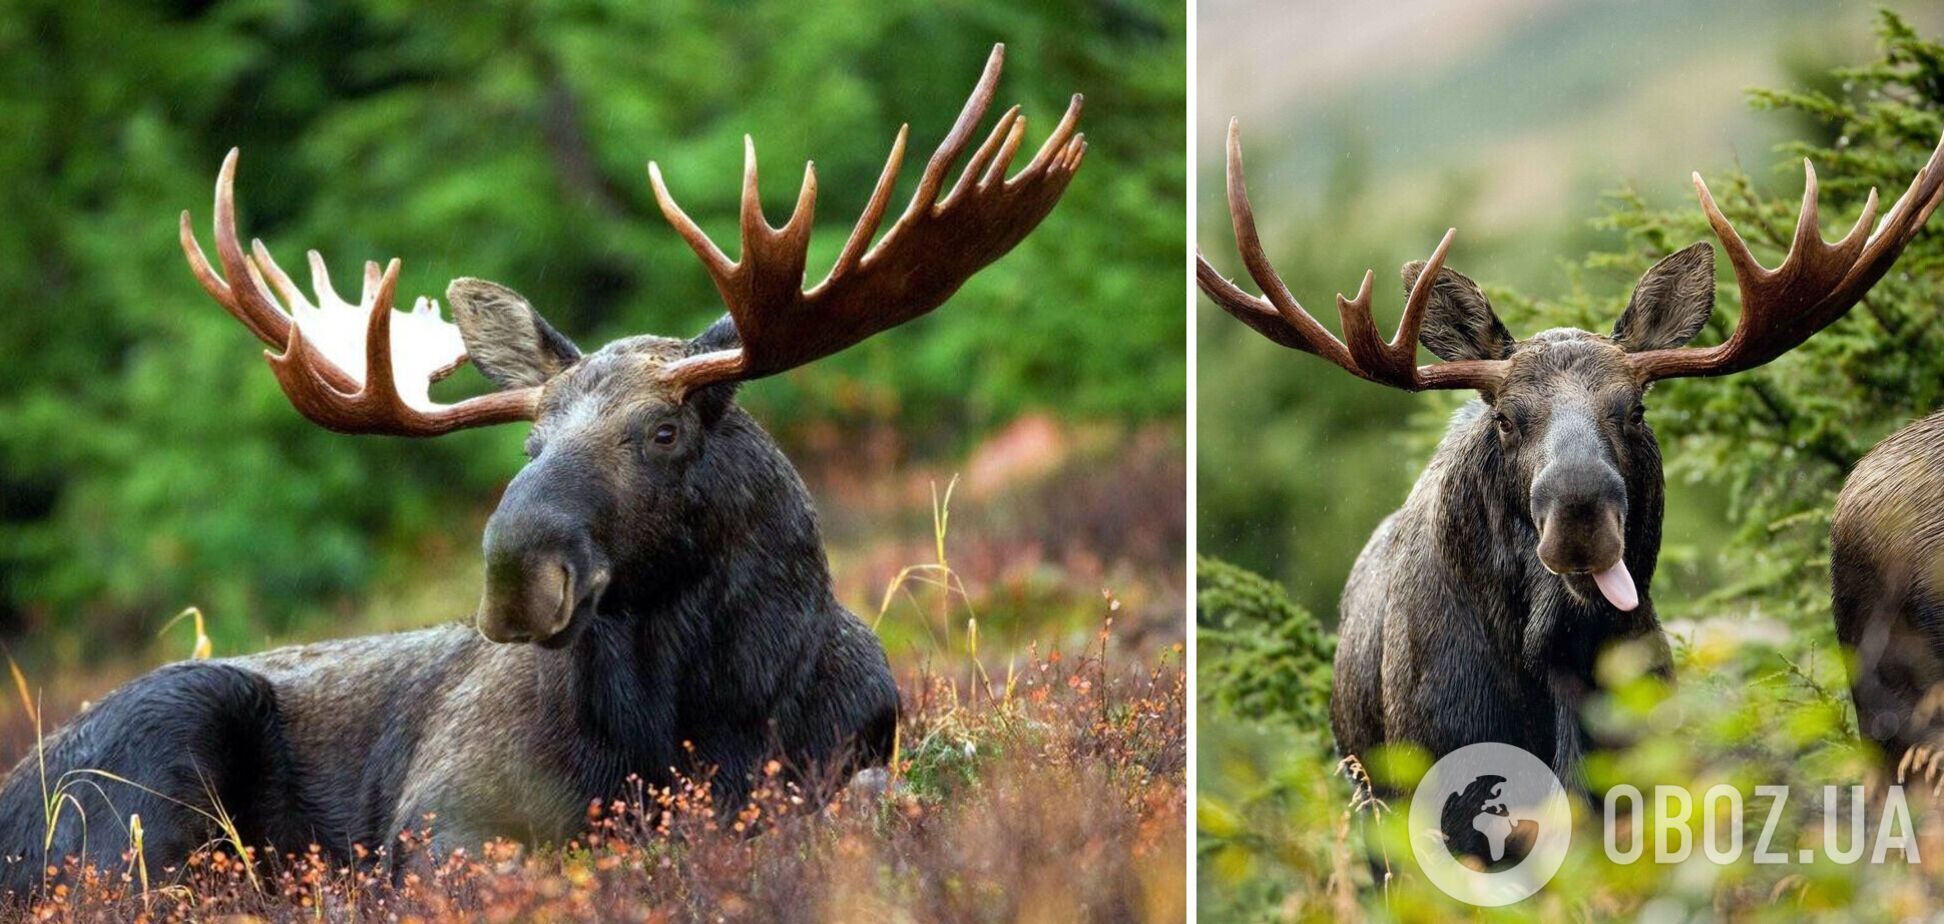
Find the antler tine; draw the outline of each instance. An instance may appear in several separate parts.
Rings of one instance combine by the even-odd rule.
[[[762,214],[758,190],[756,153],[752,136],[745,135],[745,174],[742,205],[742,252],[736,265],[737,298],[725,300],[730,314],[740,329],[749,326],[751,313],[760,305],[795,297],[802,289],[817,188],[814,164],[807,164],[797,203],[790,217],[780,229],[769,226]]]
[[[753,136],[745,135],[745,168],[741,207],[742,232],[746,248],[753,239],[795,241],[798,237],[807,242],[809,228],[813,220],[817,186],[814,163],[807,162],[798,200],[785,224],[779,227],[770,226],[763,214],[758,186],[758,168]],[[748,254],[744,253],[737,264],[747,261]]]
[[[1003,65],[1005,48],[1004,44],[995,44],[979,80],[963,107],[953,126],[929,160],[905,214],[906,219],[938,203],[938,196],[952,165],[970,142],[977,125],[983,118],[995,96]]]
[[[179,228],[179,243],[199,284],[214,299],[235,315],[235,311],[232,307],[234,296],[226,281],[216,273],[201,248],[194,234],[191,211],[186,209],[180,213]]]
[[[233,147],[225,157],[216,182],[214,205],[214,225],[217,261],[223,269],[220,276],[213,269],[193,233],[190,214],[186,209],[181,216],[179,230],[180,243],[193,272],[206,292],[264,343],[274,348],[284,344],[290,320],[258,280],[252,277],[250,261],[242,251],[236,230],[233,183],[239,150]]]
[[[368,316],[365,343],[366,358],[365,393],[384,397],[399,409],[406,409],[403,401],[398,398],[392,356],[391,322],[401,261],[395,258],[387,264],[371,300],[372,306]]]
[[[1944,198],[1944,141],[1943,137],[1927,162],[1872,232],[1879,201],[1876,189],[1871,189],[1856,223],[1838,242],[1824,242],[1819,231],[1819,183],[1813,164],[1805,159],[1805,188],[1789,250],[1776,269],[1763,267],[1719,207],[1698,171],[1692,178],[1702,210],[1727,255],[1742,295],[1742,312],[1729,339],[1715,347],[1663,349],[1632,354],[1630,360],[1644,380],[1678,377],[1726,375],[1762,365],[1793,349],[1847,312],[1887,271]]]
[[[1067,161],[1066,169],[1077,169],[1079,156],[1085,152],[1084,135],[1077,133],[1078,122],[1084,108],[1084,97],[1076,92],[1070,99],[1068,107],[1054,130],[1043,143],[1033,160],[1012,179],[1008,181],[1008,185],[1026,182]]]
[[[1302,349],[1320,356],[1354,373],[1362,375],[1348,349],[1299,304],[1269,260],[1262,246],[1247,189],[1238,119],[1231,118],[1227,137],[1226,190],[1237,247],[1246,269],[1262,290],[1268,303],[1303,344]]]
[[[275,260],[261,240],[252,238],[251,255],[253,262],[278,296],[294,310],[296,306],[314,307],[294,282]]]
[[[265,265],[280,288],[289,280],[259,241],[253,241],[254,258],[243,253],[237,228],[233,181],[241,150],[233,147],[226,155],[217,178],[213,207],[216,249],[223,271],[220,275],[209,263],[193,231],[191,213],[184,209],[179,221],[179,240],[191,268],[204,290],[271,350],[265,356],[275,356],[272,351],[284,348],[295,327],[289,314],[275,301],[258,263]],[[317,372],[338,387],[355,387],[354,379],[326,359]],[[296,303],[307,304],[298,295]]]
[[[667,189],[657,162],[650,161],[648,168],[651,185],[659,207],[665,218],[703,262],[705,267],[721,288],[725,280],[734,272],[735,265],[713,242],[674,200]]]
[[[1197,247],[1197,282],[1202,291],[1232,316],[1279,345],[1315,354],[1317,350],[1285,321],[1279,313],[1265,300],[1249,294],[1216,270]]]
[[[993,183],[1003,181],[1023,139],[1028,122],[1023,115],[1013,120],[1005,141],[999,153],[979,181],[979,185],[983,188],[990,187]],[[1012,111],[1017,112],[1017,107]]]
[[[1413,391],[1420,387],[1416,357],[1419,331],[1437,277],[1455,237],[1456,228],[1448,230],[1412,285],[1396,335],[1388,343],[1382,340],[1374,319],[1371,296],[1374,274],[1366,270],[1356,298],[1347,300],[1339,293],[1337,303],[1345,343],[1359,370],[1369,379]]]
[[[997,162],[997,158],[1006,142],[1020,122],[1020,106],[1014,105],[1000,116],[987,138],[967,161],[952,189],[940,203],[940,208],[948,208],[970,189],[975,183],[982,182],[987,169]]]
[[[330,277],[328,268],[320,252],[314,249],[307,251],[307,259],[310,267],[313,291],[322,303],[343,304],[343,299],[335,289]]]
[[[900,128],[879,179],[861,215],[830,273],[824,281],[806,294],[813,297],[825,287],[854,269],[862,259],[886,213],[897,177],[900,173],[909,133],[909,124]]]
[[[1437,280],[1456,235],[1456,227],[1448,229],[1430,257],[1421,269],[1408,295],[1404,313],[1400,321],[1398,333],[1388,345],[1393,351],[1403,347],[1411,351],[1404,354],[1405,360],[1413,360],[1423,321]]]

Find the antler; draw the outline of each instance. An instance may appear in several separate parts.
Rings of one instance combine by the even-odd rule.
[[[270,348],[265,355],[284,393],[297,410],[315,423],[338,432],[430,437],[455,430],[535,418],[539,388],[502,391],[447,406],[430,401],[428,386],[454,371],[467,357],[455,326],[439,318],[436,303],[420,297],[410,313],[398,312],[405,326],[393,335],[394,298],[400,262],[394,258],[381,274],[376,262],[366,262],[361,300],[354,306],[336,295],[320,254],[308,253],[319,305],[312,305],[259,241],[253,241],[250,255],[241,250],[236,227],[233,182],[239,151],[231,149],[216,181],[214,231],[221,276],[211,267],[193,233],[189,210],[181,213],[180,241],[189,264],[205,291]],[[286,312],[266,285],[265,276],[294,310]]]
[[[1782,263],[1773,270],[1762,267],[1716,204],[1698,171],[1692,177],[1703,209],[1732,266],[1742,297],[1742,311],[1730,339],[1714,347],[1661,349],[1632,354],[1629,358],[1643,380],[1724,375],[1756,367],[1781,356],[1845,314],[1886,272],[1944,199],[1944,141],[1942,137],[1936,150],[1874,232],[1869,233],[1879,200],[1872,187],[1858,221],[1842,239],[1832,244],[1822,240],[1818,225],[1818,183],[1813,165],[1805,158],[1805,189],[1792,244]]]
[[[1238,120],[1231,120],[1227,138],[1227,193],[1237,247],[1247,270],[1266,296],[1252,296],[1218,273],[1197,250],[1197,281],[1201,289],[1224,310],[1273,341],[1323,358],[1363,379],[1411,391],[1438,389],[1485,389],[1495,386],[1503,377],[1506,363],[1498,360],[1468,360],[1416,365],[1419,332],[1435,283],[1456,231],[1448,230],[1411,286],[1396,334],[1390,341],[1382,340],[1372,313],[1373,273],[1367,270],[1355,298],[1335,297],[1344,337],[1340,342],[1297,302],[1263,251],[1246,188]]]
[[[1075,132],[1083,101],[1076,93],[1061,121],[1029,164],[1009,179],[1005,174],[1023,138],[1027,122],[1016,106],[1006,112],[941,200],[947,176],[993,100],[1003,63],[1004,45],[995,45],[980,79],[954,125],[928,163],[904,213],[874,247],[870,243],[886,211],[904,153],[909,126],[901,128],[871,197],[827,278],[806,292],[802,288],[817,187],[813,163],[807,166],[795,210],[782,228],[771,227],[761,212],[753,141],[746,136],[740,259],[732,263],[670,196],[657,163],[649,163],[650,181],[663,214],[700,258],[713,280],[738,331],[740,347],[690,357],[665,366],[662,375],[682,393],[708,383],[769,376],[840,351],[882,331],[922,316],[946,301],[966,279],[1010,250],[1052,210],[1080,165],[1087,148],[1084,136]]]

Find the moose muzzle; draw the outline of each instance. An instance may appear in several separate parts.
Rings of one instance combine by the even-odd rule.
[[[488,560],[485,589],[477,616],[478,630],[491,641],[505,643],[530,642],[544,644],[562,635],[582,608],[591,608],[607,585],[607,573],[603,570],[588,574],[575,566],[565,555],[541,553]]]
[[[485,585],[476,618],[479,631],[491,641],[506,643],[530,642],[545,645],[565,638],[576,617],[594,608],[608,584],[610,568],[593,546],[586,517],[579,516],[558,497],[547,497],[535,487],[546,482],[544,476],[530,468],[515,479],[484,531]]]
[[[1601,459],[1557,460],[1547,465],[1533,481],[1531,511],[1539,533],[1538,555],[1546,570],[1559,575],[1582,575],[1590,577],[1602,596],[1617,609],[1628,612],[1639,606],[1638,591],[1624,561],[1625,484],[1617,471]]]

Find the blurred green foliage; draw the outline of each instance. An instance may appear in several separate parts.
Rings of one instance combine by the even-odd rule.
[[[1721,783],[1741,793],[1751,846],[1769,810],[1756,785],[1788,784],[1793,792],[1775,837],[1788,862],[1757,866],[1745,850],[1739,863],[1617,864],[1606,858],[1599,815],[1580,805],[1572,852],[1552,888],[1533,899],[1482,915],[1497,920],[1733,918],[1739,920],[1906,919],[1932,911],[1934,887],[1919,868],[1797,861],[1798,847],[1824,853],[1823,786],[1848,787],[1870,779],[1875,756],[1858,741],[1828,607],[1828,521],[1836,493],[1852,464],[1881,437],[1936,409],[1944,395],[1944,333],[1936,322],[1944,296],[1944,232],[1933,226],[1917,238],[1865,302],[1798,350],[1759,370],[1723,379],[1665,382],[1649,397],[1650,417],[1663,443],[1671,477],[1721,490],[1727,539],[1712,551],[1720,578],[1707,592],[1658,611],[1676,626],[1676,686],[1669,690],[1646,674],[1644,653],[1623,648],[1607,653],[1599,670],[1605,688],[1585,716],[1596,729],[1634,744],[1588,760],[1588,778],[1596,792],[1617,783],[1682,785],[1696,796]],[[1348,876],[1361,880],[1364,847],[1398,858],[1409,850],[1400,804],[1376,815],[1348,811],[1349,785],[1329,775],[1337,757],[1271,713],[1258,720],[1202,721],[1199,820],[1204,904],[1216,894],[1217,919],[1332,919],[1346,899],[1387,920],[1440,920],[1471,914],[1411,873],[1385,890],[1348,891]],[[1894,13],[1879,14],[1880,60],[1819,75],[1791,91],[1753,91],[1754,106],[1787,114],[1808,127],[1777,156],[1777,177],[1799,174],[1802,155],[1818,164],[1826,238],[1845,232],[1871,186],[1890,197],[1903,191],[1944,133],[1944,43],[1923,38]],[[1578,261],[1565,295],[1541,299],[1495,290],[1494,301],[1515,332],[1565,325],[1604,330],[1623,306],[1627,292],[1588,282],[1601,277],[1634,278],[1661,256],[1709,235],[1698,208],[1660,209],[1626,189],[1612,196],[1596,229],[1619,240]],[[1772,193],[1746,173],[1709,178],[1716,199],[1768,266],[1780,262],[1800,204],[1799,192]],[[1255,693],[1246,673],[1202,660],[1200,703],[1217,703]],[[1725,339],[1739,309],[1724,260],[1715,318],[1700,343]],[[1317,680],[1299,671],[1286,695],[1312,695]],[[1435,431],[1435,415],[1418,416],[1417,440]],[[1636,825],[1655,824],[1651,810]]]
[[[1335,638],[1307,610],[1292,602],[1281,586],[1247,570],[1207,556],[1197,560],[1196,609],[1198,724],[1202,780],[1220,780],[1219,788],[1199,794],[1197,805],[1199,893],[1203,919],[1222,920],[1259,915],[1293,888],[1288,876],[1257,869],[1256,856],[1329,857],[1303,847],[1331,828],[1338,799],[1313,799],[1313,790],[1338,782],[1326,772],[1332,748],[1328,709]],[[1327,873],[1312,884],[1319,892]],[[1296,815],[1303,804],[1314,810]]]
[[[693,334],[722,312],[704,272],[654,208],[643,165],[658,160],[677,199],[720,241],[733,240],[744,132],[757,138],[771,216],[794,201],[798,163],[816,158],[822,187],[810,274],[821,275],[863,204],[901,120],[914,130],[900,195],[959,110],[992,42],[1009,43],[1000,103],[1021,102],[1036,147],[1074,91],[1085,92],[1089,163],[1041,229],[933,316],[809,369],[745,388],[744,401],[788,444],[810,426],[900,424],[918,452],[952,452],[1025,410],[1134,421],[1178,415],[1185,391],[1180,314],[1185,58],[1183,5],[1153,0],[1066,2],[467,3],[346,2],[81,3],[23,0],[0,21],[0,296],[0,356],[0,615],[11,633],[102,636],[198,603],[214,615],[219,644],[254,638],[345,609],[386,563],[474,542],[481,507],[520,464],[518,427],[418,441],[333,436],[292,413],[258,358],[259,346],[197,288],[176,245],[176,215],[187,206],[207,245],[210,190],[224,151],[240,145],[241,224],[293,266],[317,247],[350,289],[361,260],[403,257],[402,292],[437,295],[455,275],[488,276],[518,288],[585,348],[636,331]],[[468,372],[440,388],[448,400],[484,385]]]
[[[1229,717],[1286,725],[1298,734],[1328,736],[1328,706],[1336,636],[1324,630],[1310,612],[1291,602],[1282,587],[1254,573],[1210,557],[1200,557],[1196,566],[1196,629],[1202,668],[1198,675],[1207,692],[1205,698]]]

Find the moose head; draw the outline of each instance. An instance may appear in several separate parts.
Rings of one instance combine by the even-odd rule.
[[[1642,398],[1660,379],[1727,375],[1769,363],[1839,318],[1882,277],[1944,198],[1944,145],[1878,223],[1874,189],[1852,229],[1833,244],[1819,236],[1817,174],[1805,159],[1806,187],[1790,250],[1779,267],[1764,268],[1717,206],[1698,172],[1692,178],[1704,212],[1731,263],[1743,305],[1732,336],[1716,347],[1688,348],[1713,311],[1714,250],[1704,241],[1667,256],[1646,272],[1610,333],[1558,328],[1515,341],[1476,283],[1443,265],[1456,230],[1448,231],[1428,260],[1404,266],[1405,307],[1395,337],[1383,341],[1372,316],[1372,274],[1366,273],[1355,298],[1336,297],[1344,338],[1333,336],[1297,302],[1263,252],[1246,189],[1238,124],[1231,121],[1227,144],[1227,192],[1234,232],[1243,263],[1265,296],[1247,294],[1197,254],[1198,284],[1218,306],[1276,343],[1322,357],[1359,378],[1405,390],[1475,389],[1485,405],[1467,434],[1478,436],[1477,465],[1533,536],[1537,560],[1583,600],[1602,598],[1622,612],[1638,607],[1650,570],[1637,582],[1626,561],[1651,570],[1659,539],[1661,462]],[[1415,356],[1420,342],[1441,361],[1420,367]]]
[[[807,165],[794,211],[781,227],[771,227],[760,208],[754,143],[746,138],[738,259],[729,259],[676,204],[654,162],[648,173],[661,212],[699,257],[727,308],[727,317],[692,339],[630,336],[585,354],[514,290],[482,279],[456,279],[446,292],[456,324],[441,320],[436,303],[421,297],[409,313],[394,310],[399,262],[366,264],[362,294],[354,305],[335,293],[320,255],[311,251],[314,304],[257,241],[246,254],[238,239],[233,189],[238,152],[229,152],[215,186],[216,271],[193,236],[188,211],[181,216],[181,245],[203,289],[263,342],[272,372],[295,408],[318,425],[343,433],[427,437],[472,427],[530,420],[526,465],[509,486],[485,530],[486,577],[477,628],[493,641],[565,645],[621,575],[647,575],[695,554],[697,538],[698,507],[729,505],[777,480],[802,488],[760,429],[732,407],[736,384],[806,365],[934,310],[972,275],[1009,251],[1052,210],[1082,162],[1088,145],[1076,130],[1082,102],[1078,94],[1030,164],[1008,177],[1027,125],[1016,106],[1004,113],[949,188],[946,182],[994,99],[1005,49],[997,45],[956,122],[928,162],[904,211],[874,244],[903,161],[909,126],[900,131],[863,212],[824,281],[805,289],[805,266],[818,190],[814,165]],[[428,388],[470,359],[500,390],[448,406],[431,400]]]

